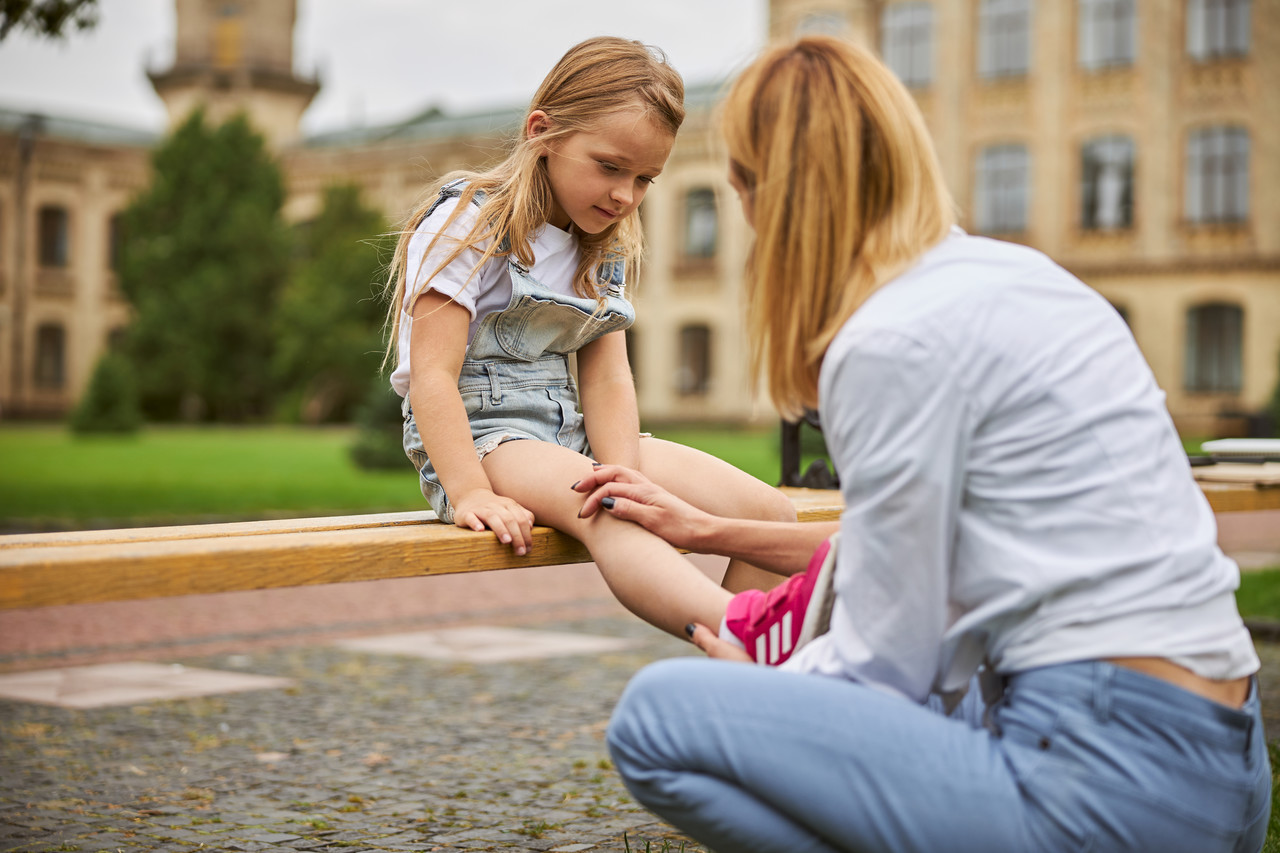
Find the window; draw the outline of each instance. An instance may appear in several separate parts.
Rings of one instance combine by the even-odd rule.
[[[45,324],[38,327],[36,338],[36,357],[34,367],[34,380],[36,387],[53,390],[62,388],[65,381],[65,331],[61,325],[53,324]]]
[[[979,231],[991,233],[1024,231],[1027,226],[1029,159],[1025,146],[1017,144],[986,147],[979,153],[976,172],[976,220]]]
[[[932,26],[933,12],[931,4],[926,2],[908,2],[891,5],[884,9],[881,22],[881,44],[884,61],[905,84],[912,87],[923,87],[932,83]]]
[[[705,325],[686,325],[679,330],[679,364],[677,374],[677,390],[680,395],[705,395],[709,390],[711,374],[711,329]]]
[[[1122,136],[1109,136],[1086,142],[1082,150],[1081,227],[1086,230],[1107,230],[1131,227],[1133,221],[1134,167],[1134,145],[1130,138]]]
[[[1187,391],[1202,392],[1234,393],[1240,391],[1242,383],[1242,341],[1243,311],[1238,305],[1223,303],[1210,303],[1191,308],[1187,314],[1185,385]]]
[[[797,25],[795,31],[795,36],[812,35],[827,35],[840,36],[845,34],[847,27],[847,18],[839,12],[829,11],[819,11],[806,14]]]
[[[1030,0],[981,0],[979,15],[979,75],[985,78],[1025,75],[1029,71],[1030,51]]]
[[[1078,61],[1081,68],[1092,69],[1132,65],[1135,59],[1136,39],[1135,0],[1078,0]]]
[[[1242,128],[1212,127],[1194,132],[1188,137],[1185,182],[1185,218],[1192,223],[1221,223],[1242,222],[1248,218],[1249,143],[1248,132]]]
[[[41,266],[62,268],[68,265],[69,217],[67,210],[61,206],[45,205],[38,210],[39,261]]]
[[[685,195],[685,224],[683,246],[683,256],[692,259],[706,259],[713,258],[716,252],[718,229],[718,220],[715,193],[711,188],[698,188],[690,191]]]
[[[1251,0],[1187,0],[1186,41],[1188,54],[1197,61],[1209,61],[1220,58],[1246,56],[1250,47]]]

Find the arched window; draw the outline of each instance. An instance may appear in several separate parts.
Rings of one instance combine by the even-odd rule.
[[[1028,225],[1029,159],[1026,147],[1020,144],[988,146],[979,153],[976,169],[976,223],[979,231],[987,233],[1018,232],[1024,231]]]
[[[1080,67],[1092,70],[1112,67],[1132,65],[1136,54],[1136,19],[1135,0],[1078,0],[1078,60]]]
[[[1247,130],[1238,127],[1216,126],[1195,131],[1189,135],[1186,152],[1185,193],[1185,212],[1187,221],[1193,223],[1219,223],[1242,222],[1248,218],[1249,200],[1249,174],[1250,142]]]
[[[685,196],[685,214],[683,248],[683,254],[686,258],[700,260],[713,258],[716,252],[718,236],[718,216],[714,189],[701,187],[688,191]]]
[[[1130,138],[1123,136],[1108,136],[1086,142],[1082,148],[1081,227],[1086,230],[1110,230],[1130,227],[1133,223],[1134,173],[1134,145]]]
[[[1188,0],[1186,10],[1186,43],[1188,54],[1197,61],[1210,61],[1222,58],[1246,56],[1250,50],[1251,0]]]
[[[933,61],[932,56],[933,8],[929,2],[903,2],[886,6],[881,16],[881,48],[884,61],[903,83],[910,87],[926,87],[932,82]]]
[[[711,331],[708,326],[700,324],[692,324],[681,327],[679,335],[679,363],[677,371],[677,390],[679,394],[687,396],[708,394],[711,378]]]
[[[979,75],[984,78],[1008,77],[1025,75],[1029,71],[1031,32],[1031,0],[981,0],[979,11],[978,42]]]
[[[41,325],[37,328],[36,341],[36,356],[34,366],[34,383],[39,388],[53,390],[61,389],[65,383],[65,330],[61,325],[50,323]]]
[[[1193,307],[1187,311],[1185,365],[1185,389],[1192,392],[1229,393],[1240,392],[1242,385],[1242,346],[1243,310],[1239,305],[1227,303],[1208,303]]]
[[[56,205],[46,205],[39,208],[38,217],[39,260],[41,267],[58,268],[67,267],[69,259],[69,215],[66,208]]]

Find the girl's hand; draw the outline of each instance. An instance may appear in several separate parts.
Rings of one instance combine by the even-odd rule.
[[[592,473],[572,486],[575,491],[589,493],[579,514],[585,519],[603,509],[612,516],[637,523],[676,547],[697,552],[700,548],[703,533],[711,527],[714,519],[707,513],[692,506],[649,480],[637,471],[621,466],[604,465],[593,468]]]
[[[691,622],[686,628],[693,643],[711,658],[749,663],[753,662],[748,653],[734,645],[719,638],[717,634],[704,625]],[[690,626],[693,630],[689,631]]]
[[[476,531],[491,529],[502,543],[512,545],[514,552],[521,557],[532,547],[531,530],[534,523],[534,514],[514,500],[500,496],[487,489],[476,489],[467,493],[454,504],[455,525]]]

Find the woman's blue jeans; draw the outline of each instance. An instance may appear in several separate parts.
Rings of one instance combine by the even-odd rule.
[[[846,681],[715,660],[684,658],[656,663],[636,675],[618,704],[608,731],[609,748],[629,790],[643,805],[716,852],[917,851],[924,853],[1037,853],[1041,851],[1257,852],[1266,834],[1270,802],[1270,774],[1256,685],[1243,709],[1233,710],[1147,676],[1103,662],[1073,663],[1028,671],[1012,677],[984,727],[981,701],[973,689],[952,715]]]

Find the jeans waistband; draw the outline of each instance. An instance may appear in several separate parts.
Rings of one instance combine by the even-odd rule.
[[[1182,689],[1160,679],[1104,661],[1088,661],[1032,669],[1009,676],[1005,695],[1015,701],[1019,691],[1030,690],[1087,707],[1102,720],[1113,711],[1127,710],[1162,720],[1183,730],[1220,740],[1224,737],[1245,742],[1250,735],[1258,709],[1257,680],[1252,682],[1248,699],[1240,710],[1231,708]]]
[[[572,376],[566,355],[556,354],[543,357],[533,361],[484,359],[464,361],[459,376],[459,388],[463,390],[555,386],[572,385]]]

